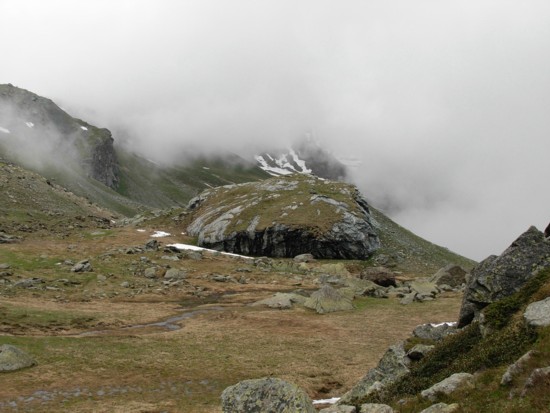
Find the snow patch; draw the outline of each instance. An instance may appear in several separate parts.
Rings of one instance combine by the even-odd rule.
[[[26,126],[30,128],[33,128],[35,126],[34,123],[30,122],[25,122]]]
[[[260,168],[266,172],[273,176],[288,175],[294,173],[291,171],[278,167],[274,167],[270,166],[262,156],[258,155],[259,156],[255,156],[256,161],[260,164]],[[269,156],[273,161],[273,159],[270,155],[266,155]],[[279,164],[279,162],[277,159],[276,163]]]
[[[87,127],[83,126],[81,126],[81,129],[85,131],[89,130],[88,129]]]
[[[210,170],[210,168],[208,167],[203,166],[202,168],[206,170]]]
[[[0,132],[2,132],[6,134],[10,134],[10,131],[7,129],[0,126]]]
[[[313,404],[315,405],[320,404],[333,404],[337,403],[340,399],[340,397],[332,397],[334,398],[326,399],[313,400]]]
[[[172,234],[162,231],[155,231],[155,233],[150,236],[156,238],[171,236],[170,235]]]
[[[290,154],[292,157],[295,163],[301,168],[301,172],[307,174],[311,174],[312,170],[308,168],[307,167],[305,161],[299,158],[295,151],[292,149],[290,149]]]
[[[250,257],[246,256],[232,253],[222,252],[215,250],[200,247],[192,245],[186,244],[177,243],[175,244],[169,244],[168,247],[173,247],[180,250],[181,250],[204,251],[213,253],[217,253],[228,256],[239,257],[250,259],[253,259]]]
[[[453,326],[457,325],[457,322],[444,322],[436,324],[434,323],[430,323],[430,326],[435,327],[439,327],[445,325],[449,326]]]
[[[146,230],[144,229],[137,229],[137,232],[146,232]]]

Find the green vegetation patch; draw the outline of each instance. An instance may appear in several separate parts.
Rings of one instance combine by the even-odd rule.
[[[520,291],[513,295],[490,305],[484,310],[486,326],[493,332],[483,337],[478,322],[470,324],[457,333],[447,337],[431,352],[423,359],[417,363],[412,365],[410,373],[387,388],[383,394],[376,394],[361,402],[380,402],[389,403],[406,395],[415,395],[455,373],[463,372],[474,373],[481,370],[497,368],[512,363],[535,344],[542,340],[535,328],[527,326],[518,316],[534,298],[539,299],[541,290],[546,291],[550,277],[550,269],[541,272],[526,283]]]

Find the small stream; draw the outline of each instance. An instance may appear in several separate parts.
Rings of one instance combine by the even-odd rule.
[[[225,309],[220,306],[216,306],[203,309],[193,310],[188,310],[178,315],[170,317],[162,321],[142,324],[138,324],[122,327],[118,329],[94,330],[81,333],[77,335],[81,337],[113,334],[120,331],[129,331],[149,328],[158,327],[167,331],[174,331],[183,328],[177,323],[183,320],[191,318],[197,315],[214,311],[222,311]]]

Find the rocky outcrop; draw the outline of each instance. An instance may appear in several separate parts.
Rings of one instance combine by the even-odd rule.
[[[444,403],[437,403],[421,411],[420,413],[451,413],[458,412],[460,409],[460,405],[457,403],[448,404]]]
[[[473,269],[465,290],[464,296],[459,318],[459,327],[463,327],[479,317],[480,311],[489,304],[517,292],[536,272],[545,267],[550,267],[550,241],[545,238],[543,233],[532,226],[515,241],[499,256],[490,256]]]
[[[468,373],[456,373],[429,388],[421,392],[422,397],[435,401],[439,395],[448,395],[452,393],[458,389],[462,387],[467,386],[473,387],[473,383],[474,379],[473,375]]]
[[[17,347],[11,345],[5,344],[0,346],[0,372],[7,372],[14,371],[29,367],[36,365],[36,361],[30,356],[26,353]]]
[[[528,364],[533,358],[538,353],[534,350],[530,350],[509,366],[501,378],[500,385],[507,385],[511,384],[514,379],[518,376],[523,373]]]
[[[0,85],[0,118],[2,118],[2,126],[10,131],[9,137],[13,138],[13,142],[8,140],[4,142],[9,151],[15,153],[25,166],[41,169],[46,166],[52,166],[60,168],[71,166],[79,166],[90,177],[113,189],[118,188],[119,178],[119,167],[117,157],[113,145],[113,139],[109,130],[98,128],[79,119],[73,118],[51,100],[37,95],[29,91],[14,86],[10,84]],[[37,158],[42,159],[38,163]]]
[[[372,394],[383,390],[384,387],[398,379],[409,372],[409,368],[410,360],[407,356],[405,351],[403,342],[390,346],[375,368],[368,371],[366,375],[349,391],[339,400],[338,404],[351,405],[357,404],[366,397]]]
[[[448,335],[453,334],[457,331],[456,323],[454,321],[449,323],[445,323],[433,324],[429,323],[420,325],[416,327],[413,331],[413,335],[418,338],[436,341],[440,341],[441,340]]]
[[[394,413],[394,410],[389,406],[385,404],[373,403],[365,403],[367,404],[362,404],[359,413]]]
[[[294,257],[301,254],[310,253],[316,258],[367,259],[380,245],[378,237],[372,224],[368,205],[356,188],[351,185],[323,180],[312,176],[293,175],[284,177],[272,178],[261,182],[227,186],[206,191],[190,201],[189,207],[193,212],[193,220],[188,227],[188,234],[198,238],[198,244],[203,247],[245,255],[280,257]]]
[[[221,395],[222,407],[224,413],[264,413],[268,412],[287,413],[293,413],[297,412],[308,413],[316,413],[317,411],[314,407],[310,398],[300,389],[295,385],[276,378],[265,378],[254,380],[246,380],[238,383],[225,389]]]
[[[94,142],[90,142],[90,156],[85,161],[86,166],[90,177],[100,182],[113,189],[117,189],[119,184],[119,169],[117,156],[113,146],[114,140],[109,129],[95,129],[96,136]]]

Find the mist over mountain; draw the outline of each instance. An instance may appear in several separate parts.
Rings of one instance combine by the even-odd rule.
[[[0,6],[4,20],[0,33],[4,40],[0,82],[17,85],[52,99],[74,116],[109,129],[120,144],[125,134],[132,149],[157,163],[178,163],[182,153],[228,151],[247,159],[272,147],[287,148],[312,129],[321,146],[338,158],[358,158],[361,167],[350,168],[350,177],[375,204],[382,205],[398,221],[420,233],[466,255],[479,258],[504,250],[504,242],[533,223],[543,228],[548,222],[549,193],[541,190],[550,171],[547,160],[550,98],[550,4],[535,0],[522,4],[489,0],[471,3],[352,1],[337,5],[330,1],[272,2],[243,1],[233,5],[219,0],[151,3],[143,1],[114,3],[56,1],[54,5],[36,1],[5,1]]]

